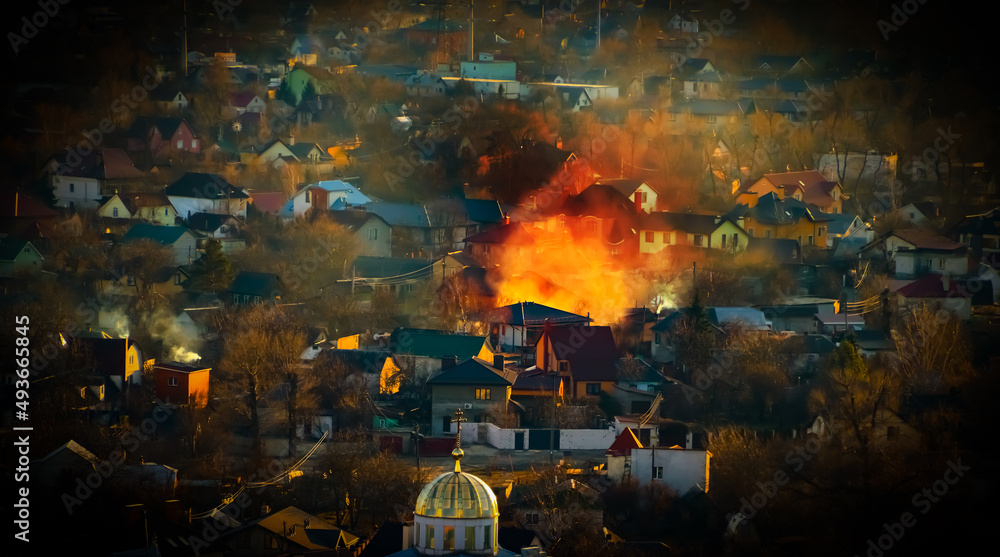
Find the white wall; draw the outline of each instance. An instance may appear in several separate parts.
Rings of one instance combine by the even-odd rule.
[[[97,179],[69,176],[52,175],[52,182],[57,207],[69,208],[71,202],[74,209],[99,209],[101,196],[100,186]],[[73,191],[69,191],[71,183]]]
[[[651,479],[653,466],[663,467],[663,480],[655,480],[665,484],[682,495],[693,487],[697,486],[708,492],[710,452],[702,450],[670,449],[632,449],[631,473],[638,481],[640,485],[647,485]]]
[[[498,449],[514,450],[515,432],[525,432],[524,444],[527,449],[528,437],[528,429],[504,429],[492,424],[462,423],[462,442],[488,444]],[[615,433],[613,429],[576,429],[572,430],[560,430],[559,437],[559,450],[605,450],[612,444],[615,438]],[[485,426],[486,433],[485,438],[479,435],[481,426]]]

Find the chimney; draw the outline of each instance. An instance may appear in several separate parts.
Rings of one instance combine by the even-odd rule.
[[[457,363],[457,356],[447,356],[441,358],[441,371],[454,367]]]
[[[643,213],[642,204],[642,196],[637,191],[634,195],[634,206],[636,213]]]
[[[494,354],[493,361],[493,367],[500,370],[505,370],[505,358],[503,354]]]

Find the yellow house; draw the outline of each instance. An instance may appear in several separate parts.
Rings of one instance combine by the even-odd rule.
[[[803,246],[827,247],[827,237],[830,224],[835,218],[832,214],[828,214],[808,208],[805,204],[792,199],[781,199],[772,192],[761,197],[756,205],[741,210],[745,230],[749,237],[784,239],[796,239]]]
[[[742,251],[746,246],[749,237],[746,230],[740,226],[738,218],[734,220],[727,217],[682,213],[655,212],[642,220],[639,232],[639,252],[645,254],[657,253],[666,247],[679,245],[737,251]]]
[[[610,327],[606,326],[573,325],[559,326],[546,325],[536,346],[536,367],[543,373],[557,372],[563,384],[559,386],[565,395],[575,399],[599,397],[602,392],[612,393],[617,379],[618,354]]]

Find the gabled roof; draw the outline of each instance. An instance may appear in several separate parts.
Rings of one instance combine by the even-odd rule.
[[[498,201],[491,199],[465,199],[464,203],[466,210],[468,220],[478,223],[485,224],[491,224],[503,222],[504,217],[504,213]]]
[[[58,216],[58,213],[46,206],[35,198],[22,192],[8,190],[0,193],[0,217],[9,218],[45,218]]]
[[[334,525],[292,506],[286,508],[249,523],[243,528],[261,527],[271,532],[276,536],[290,541],[307,550],[325,550],[351,547],[358,542],[358,537],[343,530]],[[309,526],[304,526],[308,520]]]
[[[712,307],[707,310],[708,319],[714,324],[721,327],[729,325],[740,325],[749,329],[756,330],[769,330],[765,315],[758,309],[747,307]]]
[[[545,331],[539,341],[544,342],[548,338],[557,359],[570,361],[570,373],[575,381],[616,381],[618,354],[610,326],[569,325],[557,327],[552,327]]]
[[[253,203],[261,212],[268,213],[279,213],[288,200],[288,196],[283,192],[258,192],[252,194],[251,198]]]
[[[722,225],[729,218],[710,215],[684,213],[654,212],[645,217],[641,226],[642,230],[658,230],[668,231],[677,230],[697,234],[710,235]]]
[[[399,203],[379,202],[373,202],[365,204],[365,209],[370,212],[379,216],[391,226],[395,227],[398,226],[422,228],[430,228],[430,222],[426,211],[423,206]]]
[[[28,240],[11,236],[0,238],[0,261],[14,261],[22,252],[29,245],[38,252]]]
[[[255,93],[248,91],[244,92],[238,92],[230,94],[228,98],[229,103],[231,106],[245,108],[256,98],[260,98]]]
[[[515,326],[534,325],[542,325],[547,321],[554,324],[588,323],[592,320],[588,317],[561,310],[533,302],[520,302],[497,308],[489,313],[491,321]]]
[[[618,457],[625,456],[630,456],[633,448],[644,448],[630,428],[625,428],[616,438],[610,447],[606,450],[606,455]]]
[[[219,174],[194,172],[187,172],[180,178],[165,188],[164,193],[169,196],[184,197],[204,199],[245,199],[249,197],[243,190],[235,187]]]
[[[201,232],[213,232],[217,230],[233,217],[227,214],[217,214],[200,212],[191,215],[188,220],[189,225],[191,229]]]
[[[97,371],[117,376],[125,376],[126,362],[128,350],[134,345],[128,338],[121,339],[98,337],[86,337],[80,336],[67,339],[68,344],[82,346],[92,357]]]
[[[101,461],[92,453],[74,440],[69,440],[64,444],[56,448],[47,455],[35,462],[38,464],[44,463],[64,451],[68,451],[93,464],[96,464]]]
[[[973,296],[972,291],[964,281],[952,278],[948,279],[949,287],[945,288],[945,277],[937,274],[928,274],[900,288],[897,293],[907,298],[965,298],[970,300]]]
[[[442,371],[426,382],[431,385],[489,385],[506,386],[513,385],[517,375],[512,369],[498,369],[476,357],[474,357]]]
[[[355,231],[359,230],[371,219],[376,219],[384,223],[383,219],[377,215],[364,210],[333,210],[326,213],[330,221]]]
[[[910,228],[906,229],[897,229],[887,234],[887,237],[891,236],[895,236],[915,246],[915,249],[937,251],[960,252],[967,248],[964,244],[953,241],[935,232],[934,230],[922,228]]]
[[[161,117],[138,117],[129,130],[129,135],[133,137],[139,137],[145,139],[154,127],[159,131],[163,138],[169,140],[176,132],[182,123],[187,125],[185,121],[181,118]]]
[[[564,207],[566,214],[577,216],[603,216],[614,217],[626,215],[635,215],[636,211],[633,203],[614,186],[600,183],[593,183],[575,196],[568,199]]]
[[[621,178],[617,179],[601,179],[596,181],[595,184],[607,185],[612,187],[618,191],[623,195],[627,197],[631,196],[637,189],[645,183],[643,180],[626,178]]]
[[[130,228],[122,237],[120,242],[125,243],[135,242],[143,240],[149,240],[164,246],[169,246],[174,244],[186,233],[190,234],[187,228],[180,226],[163,226],[146,223],[139,223]]]
[[[390,335],[390,348],[396,354],[401,354],[434,358],[455,357],[462,361],[478,355],[488,340],[484,337],[450,333],[443,331],[420,329],[397,328]]]

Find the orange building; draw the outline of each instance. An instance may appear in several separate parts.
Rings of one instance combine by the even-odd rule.
[[[189,404],[195,407],[205,407],[208,402],[210,368],[205,368],[198,366],[190,366],[175,362],[155,364],[153,368],[156,395],[162,402],[170,404],[185,405]]]

